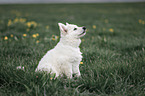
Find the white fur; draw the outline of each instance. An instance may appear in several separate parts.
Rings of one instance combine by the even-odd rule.
[[[81,42],[80,37],[84,36],[85,34],[85,30],[81,27],[79,27],[75,25],[66,23],[66,25],[62,24],[63,23],[58,23],[61,34],[61,36],[60,40],[56,46],[45,54],[43,58],[40,61],[37,68],[36,67],[36,71],[45,71],[49,73],[55,73],[56,75],[56,77],[62,74],[63,73],[70,78],[72,78],[72,74],[76,74],[76,76],[80,76],[81,75],[80,73],[79,66],[80,62],[82,59],[82,57],[79,46]],[[74,28],[77,28],[77,30],[74,30]]]

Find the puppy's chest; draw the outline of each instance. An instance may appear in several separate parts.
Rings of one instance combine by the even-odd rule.
[[[73,53],[68,55],[68,58],[69,62],[74,63],[80,62],[82,59],[82,55],[80,53],[82,52],[78,53]]]
[[[73,63],[80,62],[82,59],[82,55],[81,54],[83,53],[81,53],[79,48],[75,48],[67,46],[63,46],[60,51],[60,49],[59,48],[58,53],[59,53],[61,57],[64,57],[62,58],[71,63]]]

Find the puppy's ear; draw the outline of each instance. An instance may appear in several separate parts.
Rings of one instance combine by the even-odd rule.
[[[66,22],[66,25],[68,25],[70,24]]]
[[[67,30],[66,25],[62,24],[63,23],[58,23],[60,31],[62,32],[60,33],[64,35],[67,34]]]

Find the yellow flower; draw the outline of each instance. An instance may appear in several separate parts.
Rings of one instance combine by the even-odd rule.
[[[96,25],[91,26],[94,28],[92,29],[96,29]]]
[[[49,29],[49,26],[47,24],[46,29]]]
[[[51,39],[55,41],[55,38],[53,38]]]
[[[13,34],[9,35],[12,37],[13,37]]]
[[[58,36],[52,35],[52,40],[54,40],[54,41],[58,39],[60,37]]]
[[[37,25],[38,24],[34,21],[30,21],[32,22],[28,22],[25,24],[29,27],[33,26],[36,27]]]
[[[33,34],[32,37],[35,38],[37,37],[36,34]]]
[[[110,28],[109,30],[110,32],[114,32],[114,29]]]
[[[37,25],[38,24],[34,21],[31,21],[31,23],[35,28]]]
[[[8,37],[6,36],[5,35],[4,40],[8,40]]]
[[[17,18],[16,18],[14,19],[14,23],[16,23],[20,20]]]
[[[26,35],[28,34],[23,34],[24,37],[28,36]]]
[[[31,22],[27,22],[26,25],[29,27],[31,27]]]
[[[22,23],[26,22],[26,19],[25,18],[21,18],[18,20]]]
[[[80,62],[80,64],[83,64],[83,62]]]
[[[59,37],[60,36],[55,36],[55,39],[58,39]]]
[[[142,21],[141,19],[138,20],[140,24]]]
[[[142,20],[142,24],[145,24],[144,20],[143,22]]]
[[[10,26],[12,23],[12,22],[10,18],[8,21],[8,24],[6,25]]]
[[[52,78],[51,76],[50,80],[54,79]]]
[[[37,40],[36,43],[39,43],[41,41]]]
[[[37,36],[39,36],[38,32],[36,35]]]

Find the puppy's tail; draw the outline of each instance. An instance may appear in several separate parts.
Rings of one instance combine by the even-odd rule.
[[[25,71],[25,70],[24,66],[17,66],[16,69]]]

